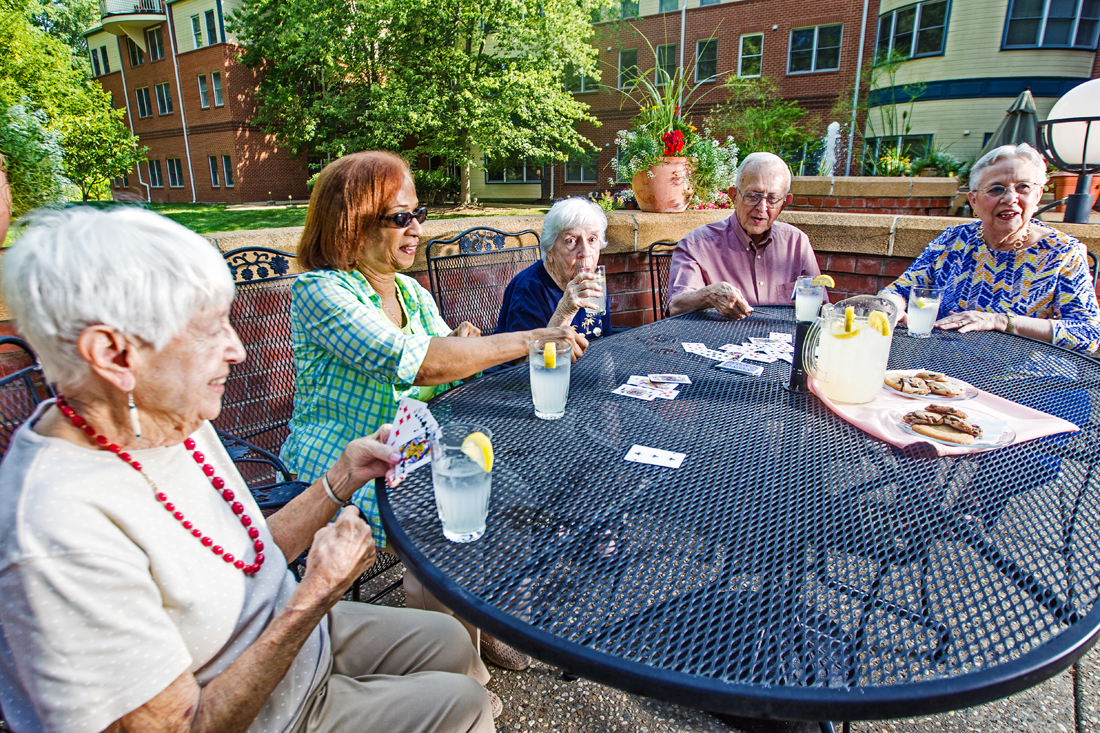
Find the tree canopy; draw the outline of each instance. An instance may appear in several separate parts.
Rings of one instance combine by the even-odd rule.
[[[10,169],[29,164],[20,161],[19,156],[33,150],[52,150],[59,145],[64,174],[81,189],[85,201],[109,179],[124,174],[145,152],[123,123],[124,111],[112,109],[111,96],[87,76],[85,59],[75,54],[67,42],[45,31],[34,23],[35,12],[42,12],[42,5],[32,0],[0,0],[0,47],[7,50],[0,55],[0,115],[20,120],[20,136],[8,135],[0,147]],[[27,201],[39,201],[45,191],[18,191],[19,179],[17,175],[11,180],[14,197],[25,196]],[[28,135],[40,135],[38,143],[32,144]],[[36,166],[51,157],[37,159]]]
[[[347,0],[246,0],[230,22],[242,45],[242,62],[260,73],[258,122],[294,153],[338,156],[355,150],[378,148],[443,158],[462,167],[464,199],[468,199],[472,145],[495,159],[565,160],[569,154],[592,147],[576,130],[578,120],[599,124],[565,87],[566,70],[597,77],[596,51],[589,43],[592,14],[611,4],[606,0],[543,0],[538,5],[520,0],[382,0],[370,4]]]
[[[723,85],[730,96],[716,108],[710,120],[715,129],[731,136],[736,140],[743,157],[753,152],[762,151],[772,152],[787,160],[797,157],[802,146],[816,137],[806,119],[807,113],[795,102],[784,99],[775,81],[765,75],[755,78],[729,77]]]

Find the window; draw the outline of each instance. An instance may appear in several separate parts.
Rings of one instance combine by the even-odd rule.
[[[524,159],[509,162],[501,161],[493,161],[486,157],[484,161],[485,169],[485,183],[540,183],[542,179],[542,170],[540,166]]]
[[[621,0],[620,4],[621,14],[621,18],[631,18],[638,17],[639,13],[639,0]]]
[[[104,74],[110,74],[111,72],[109,57],[107,51],[107,47],[103,45],[100,49],[100,56]]]
[[[224,103],[223,98],[221,72],[211,72],[211,84],[213,89],[214,105],[217,106],[222,106]]]
[[[842,24],[836,24],[809,28],[793,29],[790,34],[790,44],[788,64],[788,74],[838,70],[842,30]]]
[[[230,155],[222,155],[222,159],[224,178],[224,183],[225,187],[233,187],[234,183],[233,168]]]
[[[598,90],[599,83],[593,78],[583,74],[577,74],[571,64],[566,70],[566,90],[572,93],[581,93],[594,92]]]
[[[900,156],[907,157],[913,160],[924,156],[931,146],[932,140],[932,135],[907,135],[903,136],[886,136],[874,138],[866,138],[864,143],[865,167],[872,170],[876,169],[879,159],[888,152],[894,152]]]
[[[637,49],[625,49],[620,51],[619,56],[619,87],[625,89],[631,89],[635,87],[637,83],[638,72],[637,59]]]
[[[128,176],[124,174],[124,175],[121,176],[122,187],[124,188],[128,188],[129,187],[128,182]]]
[[[198,49],[203,47],[203,38],[199,15],[196,14],[190,17],[194,48]]]
[[[757,77],[761,76],[763,34],[742,35],[740,41],[738,77]]]
[[[97,49],[91,49],[91,59],[93,71],[93,76],[99,77],[98,76],[102,75],[99,58],[99,53]]]
[[[112,179],[112,186],[116,188],[121,188],[121,179],[117,177]]]
[[[176,188],[183,187],[183,177],[181,160],[178,157],[173,159],[167,159],[169,186]]]
[[[211,182],[212,187],[219,187],[219,165],[217,156],[208,156],[209,168],[210,168]]]
[[[659,0],[659,12],[668,12],[680,10],[679,0]]]
[[[160,160],[149,160],[148,162],[150,178],[150,186],[153,187],[159,188],[163,187],[163,180]]]
[[[135,90],[139,118],[146,118],[152,115],[149,91],[147,87],[142,87]]]
[[[718,43],[717,39],[708,39],[697,42],[695,62],[695,82],[715,81],[717,77],[717,59]]]
[[[218,43],[218,36],[214,10],[207,10],[205,13],[205,21],[208,45],[212,45]]]
[[[1097,45],[1098,29],[1100,25],[1100,0],[1010,0],[1003,45],[1004,48],[1079,48],[1093,50]]]
[[[132,39],[127,38],[127,42],[131,67],[136,67],[144,64],[144,54],[139,46],[136,45]]]
[[[204,109],[209,108],[210,104],[207,80],[205,75],[200,75],[197,77],[200,97],[200,106]]]
[[[699,5],[704,6],[716,4],[720,4],[721,0],[700,0]]]
[[[168,82],[155,85],[155,87],[158,104],[158,111],[160,115],[166,115],[172,113],[173,109],[170,89]]]
[[[597,183],[597,174],[598,154],[595,150],[579,154],[571,155],[565,166],[565,183]]]
[[[157,27],[147,32],[147,45],[149,53],[149,57],[151,61],[162,60],[164,57],[163,36],[161,27]]]
[[[885,61],[891,54],[907,58],[943,54],[947,16],[947,0],[940,0],[936,2],[922,2],[887,13],[879,17],[878,34],[876,45],[876,62]]]
[[[676,55],[677,51],[676,44],[659,45],[656,49],[656,57],[657,63],[654,73],[654,83],[658,86],[662,86],[674,79],[678,65]]]

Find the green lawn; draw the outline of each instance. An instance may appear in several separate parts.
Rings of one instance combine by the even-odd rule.
[[[199,233],[205,233],[296,226],[303,226],[306,214],[306,207],[286,208],[259,208],[243,210],[230,210],[219,204],[164,204],[150,203],[145,206]],[[489,209],[483,212],[463,214],[431,214],[428,219],[465,218],[484,216],[498,216],[544,214],[548,209]]]

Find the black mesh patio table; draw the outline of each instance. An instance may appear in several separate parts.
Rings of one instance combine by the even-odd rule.
[[[558,421],[539,421],[533,412],[526,364],[473,381],[432,401],[438,422],[476,422],[491,427],[496,458],[486,535],[464,546],[444,539],[434,504],[430,468],[419,470],[394,492],[379,491],[382,516],[397,553],[431,591],[469,621],[549,664],[630,692],[735,715],[804,720],[849,720],[903,717],[975,705],[1025,689],[1066,669],[1090,647],[1100,629],[1100,440],[1100,366],[1084,356],[1002,332],[965,334],[937,331],[930,340],[894,335],[890,367],[938,369],[992,393],[1072,421],[1082,430],[961,457],[941,457],[880,442],[836,417],[816,397],[785,390],[790,367],[778,361],[757,378],[716,370],[710,360],[684,352],[681,342],[703,342],[712,348],[795,328],[790,308],[762,308],[744,321],[728,322],[709,312],[670,318],[594,343],[573,368],[566,415]],[[610,393],[634,374],[685,373],[693,380],[674,400],[640,401]],[[633,443],[688,454],[681,468],[671,469],[623,461]]]

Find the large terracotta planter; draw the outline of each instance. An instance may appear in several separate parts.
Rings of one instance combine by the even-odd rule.
[[[688,157],[665,157],[659,164],[650,168],[649,172],[643,171],[636,173],[632,180],[632,186],[638,206],[642,211],[657,213],[678,213],[686,210],[693,191],[688,182],[689,162]]]
[[[1057,172],[1051,175],[1051,179],[1054,189],[1054,200],[1060,200],[1071,194],[1075,193],[1078,175],[1062,172]],[[1094,206],[1100,193],[1100,175],[1094,175],[1091,181],[1090,189],[1091,199]],[[1065,212],[1065,205],[1055,207],[1054,211],[1061,212]]]

